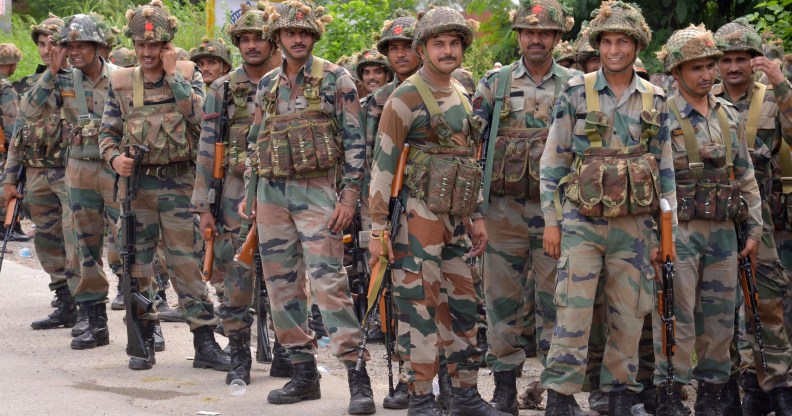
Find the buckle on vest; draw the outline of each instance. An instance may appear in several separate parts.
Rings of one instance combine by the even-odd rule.
[[[704,165],[703,162],[691,162],[693,163],[689,163],[689,169],[693,170],[694,169],[703,169]]]

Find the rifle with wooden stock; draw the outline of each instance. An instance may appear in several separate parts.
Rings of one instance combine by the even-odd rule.
[[[759,352],[760,363],[764,371],[767,372],[768,366],[765,355],[765,351],[762,334],[763,328],[759,312],[759,296],[752,262],[750,256],[746,256],[738,260],[739,264],[738,272],[741,286],[745,300],[746,319],[748,318],[748,314],[752,315],[753,321],[754,336]],[[747,232],[745,222],[735,218],[735,226],[737,237],[738,252],[742,252],[745,248],[747,240]],[[743,203],[744,208],[747,204]]]
[[[225,155],[228,144],[228,129],[229,125],[228,106],[228,97],[230,80],[225,80],[224,85],[222,108],[218,124],[214,155],[211,186],[207,195],[210,205],[210,211],[215,220],[216,227],[220,223],[222,211],[222,197],[225,178]],[[203,230],[205,241],[205,251],[202,275],[203,281],[209,281],[212,277],[212,273],[214,258],[214,235],[210,227]]]
[[[3,224],[6,230],[3,241],[2,252],[0,252],[0,270],[2,269],[2,265],[6,251],[8,241],[13,240],[13,230],[15,226],[20,219],[22,203],[20,199],[13,197],[15,198],[9,198],[6,204],[6,213]],[[24,165],[22,165],[17,176],[17,193],[21,195],[23,193],[26,181],[26,169]]]
[[[662,334],[661,347],[662,354],[666,356],[667,370],[665,381],[667,394],[666,399],[667,408],[671,409],[673,398],[673,391],[672,386],[674,375],[673,356],[675,352],[676,341],[675,332],[674,295],[674,244],[672,230],[672,213],[669,202],[662,198],[660,202],[661,212],[661,220],[660,229],[662,262],[661,267],[660,286],[657,291],[658,303],[658,311],[662,325],[661,334]]]

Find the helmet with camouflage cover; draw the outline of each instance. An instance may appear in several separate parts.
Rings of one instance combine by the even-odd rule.
[[[281,29],[304,29],[314,34],[315,41],[319,41],[327,25],[333,21],[333,17],[326,13],[326,9],[322,6],[317,6],[313,1],[307,0],[287,0],[282,7],[278,7],[275,12],[271,14],[272,27],[271,30],[273,34],[276,33]]]
[[[233,24],[228,27],[227,33],[235,46],[239,47],[240,38],[243,33],[252,33],[261,34],[263,40],[272,40],[271,20],[271,14],[275,12],[275,7],[268,2],[259,1],[255,8],[251,7],[246,3],[242,3],[242,13]]]
[[[513,31],[518,31],[522,29],[551,30],[562,32],[566,32],[570,30],[574,24],[574,19],[571,15],[571,10],[565,5],[560,4],[557,0],[521,0],[518,8],[511,11],[509,16]]]
[[[369,49],[361,52],[356,55],[355,60],[357,61],[355,65],[355,72],[359,80],[363,78],[362,74],[365,67],[371,65],[377,65],[382,66],[390,75],[392,71],[386,57],[375,49]]]
[[[65,22],[60,18],[51,13],[50,13],[48,18],[44,20],[37,25],[31,25],[31,36],[34,43],[38,43],[38,37],[41,35],[45,35],[47,36],[59,34],[63,28]]]
[[[575,52],[573,47],[568,41],[564,41],[558,43],[553,50],[553,57],[556,62],[567,60],[574,60]]]
[[[176,53],[177,60],[182,61],[189,61],[190,59],[190,55],[188,51],[183,48],[179,47],[174,47],[174,49]]]
[[[202,38],[202,44],[197,47],[190,50],[189,59],[194,62],[198,63],[199,60],[203,58],[216,58],[232,67],[232,62],[230,52],[226,46],[223,39],[212,40],[207,38]]]
[[[386,20],[377,37],[376,42],[377,50],[384,55],[387,55],[388,46],[389,42],[398,40],[412,42],[415,32],[417,22],[416,18],[409,14],[403,16],[399,16],[392,20]]]
[[[120,47],[115,49],[110,53],[109,57],[109,61],[114,64],[120,67],[133,67],[137,65],[137,57],[134,50],[129,49],[125,47]]]
[[[687,28],[675,31],[657,54],[657,59],[663,62],[666,72],[670,74],[676,67],[686,62],[698,59],[707,58],[717,58],[723,55],[717,46],[712,32],[706,29],[703,24],[697,26],[691,25]]]
[[[71,42],[91,42],[100,45],[106,46],[106,35],[99,26],[93,15],[79,14],[64,18],[64,26],[60,33],[53,35],[53,40],[62,45]]]
[[[0,65],[16,64],[20,62],[23,56],[22,52],[17,46],[12,43],[2,43],[0,46]]]
[[[355,81],[359,81],[356,70],[356,63],[355,56],[351,56],[343,55],[334,63],[348,71],[351,76]]]
[[[644,18],[640,9],[637,5],[619,0],[605,0],[598,9],[591,13],[592,18],[589,29],[589,42],[592,47],[598,48],[600,35],[605,32],[612,32],[625,33],[637,42],[641,50],[645,50],[651,41],[652,37],[651,31]]]
[[[148,5],[140,5],[133,9],[128,9],[125,15],[128,24],[125,28],[125,35],[134,41],[153,42],[168,42],[172,41],[178,29],[178,20],[167,11],[160,0],[153,0]]]
[[[747,18],[739,18],[720,27],[715,33],[715,40],[719,49],[723,52],[741,51],[748,52],[753,56],[757,56],[764,55],[762,44],[762,38],[748,22]]]
[[[583,65],[588,60],[597,55],[597,51],[593,48],[589,42],[589,21],[584,21],[581,26],[581,30],[575,45],[575,58],[579,65]]]
[[[476,30],[478,30],[479,23],[474,20],[466,20],[460,12],[448,7],[437,7],[430,5],[428,10],[424,12],[418,13],[416,28],[413,43],[413,48],[417,50],[417,46],[422,45],[430,38],[448,32],[455,32],[460,34],[462,38],[463,49],[467,49],[473,42]]]
[[[92,12],[90,14],[94,19],[99,30],[103,32],[105,36],[105,44],[107,48],[112,49],[116,47],[119,43],[118,35],[120,34],[120,30],[115,27],[110,26],[110,25],[104,17],[96,13]]]

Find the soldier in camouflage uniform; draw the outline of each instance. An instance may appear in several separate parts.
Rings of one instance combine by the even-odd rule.
[[[137,65],[137,58],[134,50],[124,47],[120,47],[115,49],[110,53],[108,61],[112,63],[121,68],[126,68],[133,67]]]
[[[375,49],[369,49],[360,53],[356,58],[355,72],[363,87],[366,97],[393,79],[393,72],[388,63],[386,56]]]
[[[593,48],[589,42],[589,21],[584,21],[581,26],[579,37],[576,43],[575,58],[578,67],[582,72],[587,73],[595,72],[599,70],[601,66],[601,61],[597,51]]]
[[[23,56],[22,52],[13,44],[9,43],[0,44],[0,127],[3,133],[1,138],[2,142],[2,150],[0,154],[0,162],[4,164],[5,162],[7,150],[12,139],[14,126],[18,111],[19,103],[19,96],[11,83],[7,80],[16,70],[17,65]],[[0,223],[0,234],[4,239],[7,232],[12,233],[15,241],[17,236],[13,229],[7,231],[4,226]],[[5,203],[0,208],[0,217],[5,218]],[[21,241],[30,240],[25,234],[20,234]]]
[[[486,358],[488,366],[493,371],[496,385],[492,402],[495,408],[517,415],[517,398],[515,370],[521,370],[526,357],[524,345],[538,338],[538,354],[543,365],[548,351],[555,321],[555,308],[552,302],[557,261],[545,254],[542,245],[544,223],[539,198],[538,166],[551,121],[552,108],[565,83],[576,73],[561,66],[552,57],[564,33],[570,29],[574,21],[567,10],[555,0],[533,0],[523,2],[511,15],[512,30],[517,32],[522,57],[511,65],[490,72],[481,81],[473,101],[475,113],[484,121],[484,136],[491,137],[491,128],[497,129],[493,157],[488,157],[493,167],[486,224],[490,239],[484,257],[484,287],[488,325],[487,337],[489,346]],[[503,88],[504,102],[499,114],[493,114],[498,88]]]
[[[472,114],[472,107],[461,86],[452,81],[451,74],[461,64],[465,50],[472,44],[474,33],[473,24],[465,21],[461,14],[450,8],[430,6],[429,10],[419,17],[412,45],[426,63],[418,72],[405,80],[393,93],[383,109],[374,150],[370,202],[372,222],[372,232],[369,250],[374,260],[382,253],[392,263],[393,295],[398,315],[398,353],[404,361],[410,395],[409,415],[441,415],[432,391],[432,379],[437,375],[439,364],[438,347],[442,347],[447,359],[453,394],[449,408],[452,415],[508,415],[494,409],[481,398],[476,387],[481,352],[476,345],[476,294],[469,265],[464,261],[467,252],[474,257],[481,254],[486,246],[487,234],[480,191],[481,171],[475,158],[475,151],[480,139],[480,120]],[[393,239],[393,245],[384,235],[387,224],[389,195],[397,164],[402,152],[409,152],[405,186],[400,195],[408,211],[401,215],[401,231]],[[465,228],[470,230],[473,240],[472,248]]]
[[[232,66],[231,54],[223,39],[212,40],[204,38],[201,45],[190,50],[190,60],[196,63],[202,74],[205,83],[207,87],[212,84],[215,80],[229,73]]]
[[[575,53],[574,48],[568,41],[564,41],[557,44],[553,50],[553,59],[561,66],[565,68],[570,69],[575,65]]]
[[[242,176],[245,170],[245,159],[247,155],[247,137],[255,111],[254,99],[258,82],[271,68],[273,59],[279,62],[280,53],[271,38],[269,16],[275,10],[267,3],[259,3],[258,8],[252,9],[244,5],[240,18],[227,29],[233,43],[239,50],[244,62],[240,67],[233,69],[230,75],[224,75],[211,84],[207,92],[197,163],[196,178],[190,209],[200,215],[200,230],[212,229],[214,236],[214,259],[213,279],[220,279],[227,292],[218,312],[223,321],[223,328],[230,341],[231,368],[226,377],[226,384],[235,379],[242,379],[249,385],[251,363],[250,346],[252,317],[249,312],[255,286],[251,274],[239,272],[232,261],[239,245],[242,222],[238,211],[239,205],[244,196],[245,187]],[[219,134],[219,123],[223,107],[224,83],[228,80],[228,112],[229,124],[226,132],[228,145],[224,158],[225,176],[221,198],[222,207],[220,215],[216,220],[209,211],[214,200],[209,195],[212,182],[215,147]]]
[[[64,153],[65,147],[62,142],[63,124],[60,112],[54,112],[47,117],[36,122],[29,122],[23,117],[18,117],[14,130],[16,134],[10,144],[7,163],[5,167],[4,194],[6,198],[22,196],[16,192],[17,176],[22,165],[26,166],[27,179],[24,206],[36,227],[34,242],[39,260],[43,268],[50,276],[50,289],[56,292],[58,309],[45,319],[33,322],[31,326],[35,329],[46,329],[75,326],[77,316],[76,304],[67,284],[67,278],[73,276],[77,265],[74,234],[67,190],[65,180]],[[27,77],[23,82],[28,88],[36,83],[37,79],[47,73],[62,75],[66,73],[65,53],[50,42],[50,36],[58,34],[63,27],[63,20],[54,16],[32,27],[32,39],[37,43],[40,56],[46,65],[40,65],[35,75]],[[21,107],[29,96],[23,93]]]
[[[792,86],[785,77],[779,65],[764,56],[761,38],[745,19],[738,19],[721,27],[715,34],[716,44],[724,55],[719,60],[718,65],[723,82],[713,87],[712,94],[732,103],[739,109],[746,127],[746,140],[763,198],[762,208],[763,232],[757,255],[756,276],[760,302],[760,315],[763,325],[762,335],[768,367],[767,371],[757,371],[755,361],[759,356],[752,334],[744,334],[740,348],[743,388],[745,393],[742,405],[745,414],[792,414],[792,353],[787,332],[783,325],[783,301],[789,290],[790,282],[776,248],[777,237],[789,239],[784,198],[792,191],[781,178],[792,175],[792,165],[788,142],[792,142]],[[734,377],[728,385],[734,408],[739,404],[739,391]],[[771,84],[766,85],[753,81],[754,71],[760,70],[766,75]],[[740,320],[748,318],[745,325],[752,330],[753,317],[747,312]],[[732,414],[740,409],[733,408],[723,414]],[[732,362],[737,361],[740,357],[732,357]],[[720,400],[724,402],[724,391]]]
[[[168,14],[159,0],[126,12],[128,23],[125,34],[133,40],[140,66],[133,68],[119,68],[111,74],[111,87],[108,93],[99,134],[100,154],[119,176],[129,177],[133,170],[133,159],[124,155],[126,145],[143,144],[150,150],[143,159],[137,196],[132,205],[136,218],[135,263],[131,265],[132,277],[138,279],[142,294],[154,300],[155,291],[150,276],[154,275],[152,264],[157,242],[161,237],[166,248],[165,254],[175,285],[179,290],[179,301],[194,337],[195,358],[192,367],[227,371],[231,362],[214,340],[212,328],[219,322],[206,298],[206,286],[202,283],[196,259],[193,216],[188,210],[194,182],[193,167],[204,95],[202,78],[192,62],[177,62],[171,41],[177,28],[177,20]],[[140,316],[147,345],[146,357],[129,357],[129,367],[138,370],[150,369],[155,361],[153,347],[156,313]],[[121,186],[119,195],[124,195],[125,186]]]
[[[654,269],[658,248],[657,226],[652,216],[659,211],[659,199],[664,198],[675,208],[674,175],[668,136],[665,97],[663,91],[638,77],[632,67],[638,52],[648,47],[651,33],[639,9],[632,4],[619,1],[605,1],[593,14],[588,40],[603,58],[603,69],[569,81],[558,99],[544,152],[540,161],[540,195],[545,224],[543,247],[550,257],[558,258],[554,300],[557,320],[542,377],[542,387],[548,390],[547,415],[569,415],[578,413],[572,394],[580,392],[584,379],[593,306],[598,285],[603,277],[606,310],[607,340],[599,386],[609,396],[608,413],[612,415],[628,415],[643,386],[637,381],[638,349],[644,318],[654,307]]]
[[[293,379],[282,388],[271,391],[266,399],[272,404],[286,404],[321,398],[319,375],[314,356],[316,347],[313,331],[308,329],[306,318],[309,310],[307,279],[330,336],[332,353],[346,365],[351,398],[348,410],[349,414],[370,414],[376,412],[365,364],[358,370],[354,369],[362,336],[354,311],[347,273],[343,266],[342,230],[350,224],[354,215],[363,175],[364,143],[360,126],[360,105],[355,86],[347,71],[312,54],[315,43],[321,39],[326,24],[333,21],[324,8],[309,1],[289,0],[286,7],[271,15],[273,38],[285,57],[283,65],[263,78],[258,85],[255,120],[248,137],[260,179],[257,186],[256,219],[264,277],[270,297],[273,321],[277,337],[288,350],[294,365]],[[368,351],[361,352],[367,362]],[[337,190],[335,180],[341,177]]]
[[[655,382],[658,387],[658,415],[678,415],[688,413],[680,398],[681,388],[695,378],[698,382],[695,410],[697,415],[721,415],[719,396],[721,389],[729,380],[730,368],[729,347],[734,329],[734,312],[737,295],[737,256],[754,255],[762,234],[762,223],[759,190],[754,175],[754,170],[742,132],[739,111],[732,105],[710,93],[715,77],[716,61],[721,55],[711,32],[700,26],[691,26],[686,29],[675,31],[657,55],[679,86],[668,98],[669,118],[676,181],[677,215],[679,222],[676,233],[676,250],[674,288],[674,314],[676,318],[676,350],[672,358],[675,371],[672,386],[666,384],[667,358],[662,352],[660,343],[655,344],[656,367]],[[734,221],[739,212],[741,198],[747,202],[747,240],[743,251],[738,253]],[[662,339],[663,324],[658,313],[654,313],[654,339]],[[695,351],[698,363],[693,368],[692,355]],[[670,389],[671,403],[666,399]]]

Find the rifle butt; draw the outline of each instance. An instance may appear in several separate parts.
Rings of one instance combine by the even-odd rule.
[[[6,229],[10,229],[16,221],[16,217],[18,213],[18,208],[19,200],[16,198],[11,198],[6,205],[6,212],[4,220],[4,226]]]
[[[245,241],[239,251],[239,253],[235,256],[235,260],[248,266],[250,266],[253,264],[254,254],[258,244],[258,240],[256,232],[256,227],[252,226]]]
[[[214,234],[211,228],[207,227],[204,231],[205,245],[205,252],[202,273],[202,280],[205,282],[209,281],[212,277],[213,266],[214,258]]]

